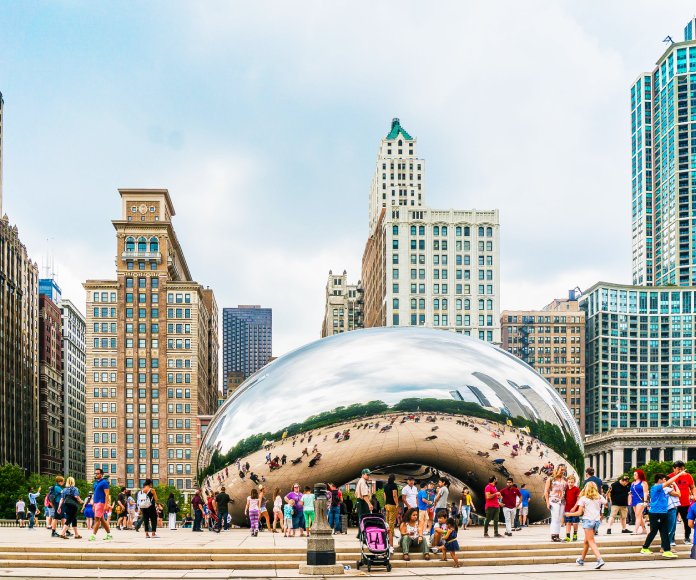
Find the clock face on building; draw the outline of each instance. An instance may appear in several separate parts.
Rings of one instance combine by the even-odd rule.
[[[141,204],[138,209],[141,214],[145,214],[147,211],[147,207],[145,204]]]

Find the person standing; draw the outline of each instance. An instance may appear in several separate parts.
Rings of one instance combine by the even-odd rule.
[[[528,527],[528,522],[529,502],[531,497],[531,493],[526,488],[526,483],[523,483],[520,488],[521,499],[520,510],[520,523],[521,527]]]
[[[333,531],[333,535],[337,534],[341,532],[341,514],[342,492],[336,487],[334,483],[329,483],[328,488],[330,496],[329,499],[329,505],[328,522]]]
[[[552,474],[546,481],[544,494],[547,506],[551,513],[551,539],[555,542],[561,542],[560,535],[561,524],[563,517],[565,501],[565,493],[567,486],[566,477],[566,466],[560,463],[554,470]]]
[[[33,488],[30,488],[28,494],[29,503],[27,507],[28,509],[29,529],[33,529],[35,522],[36,514],[38,510],[37,499],[39,497],[41,490],[40,486],[35,494]]]
[[[292,508],[292,534],[294,537],[295,530],[300,529],[300,536],[304,536],[306,528],[305,527],[302,500],[302,495],[299,484],[295,483],[291,492],[288,493],[285,497],[285,501],[289,503],[291,499],[293,501]]]
[[[565,501],[565,509],[566,513],[575,511],[577,502],[580,494],[580,490],[576,483],[577,483],[576,478],[573,474],[570,474],[567,479],[568,486],[566,490]],[[577,537],[579,520],[579,516],[565,516],[566,533],[565,542],[577,541]]]
[[[496,488],[497,478],[494,476],[490,476],[488,485],[484,488],[485,510],[484,537],[490,537],[488,532],[490,522],[493,521],[494,531],[494,537],[502,537],[498,530],[500,511],[500,502],[501,494]]]
[[[157,526],[157,508],[156,504],[158,500],[156,492],[153,487],[153,483],[151,479],[146,479],[142,488],[137,497],[137,503],[141,513],[141,518],[145,527],[145,538],[159,538],[156,534]],[[152,536],[149,535],[151,531]]]
[[[93,496],[93,492],[89,491],[87,497],[83,503],[82,510],[81,510],[85,517],[85,525],[87,529],[92,529],[94,522],[94,514],[92,500]]]
[[[644,471],[637,468],[634,472],[634,480],[631,485],[630,502],[633,508],[635,516],[635,525],[633,533],[637,535],[640,534],[647,534],[647,527],[645,523],[644,516],[645,509],[649,498],[649,489]]]
[[[402,500],[406,509],[417,509],[418,505],[417,504],[418,490],[415,484],[415,480],[413,476],[409,476],[407,479],[407,485],[404,486],[401,491],[402,496]]]
[[[393,545],[394,533],[394,529],[396,521],[398,502],[398,487],[395,482],[395,474],[389,474],[387,483],[384,487],[386,520],[388,529],[389,549],[392,554],[394,550]]]
[[[55,477],[55,483],[50,489],[47,495],[50,507],[49,512],[51,519],[51,523],[52,537],[58,537],[58,533],[56,530],[59,521],[62,525],[63,516],[58,507],[62,495],[64,479],[60,474]]]
[[[655,484],[650,488],[650,511],[649,515],[650,531],[646,539],[640,552],[642,554],[651,554],[649,547],[657,534],[660,534],[661,545],[663,552],[662,554],[663,558],[673,559],[679,557],[671,551],[669,537],[668,522],[667,518],[669,505],[668,495],[668,491],[679,476],[679,473],[668,479],[666,474],[661,473],[657,473],[654,477]]]
[[[693,530],[696,523],[696,501],[690,507],[687,516],[687,522],[690,528]],[[693,543],[690,552],[690,558],[696,560],[696,534],[695,532],[693,538]]]
[[[514,525],[514,519],[517,508],[521,501],[521,494],[518,488],[513,486],[513,478],[508,478],[506,482],[506,487],[500,492],[500,496],[503,506],[502,506],[506,529],[505,536],[512,536],[512,533]]]
[[[259,522],[263,518],[266,523],[266,529],[269,530],[271,529],[271,524],[266,503],[267,502],[265,495],[265,489],[263,485],[258,486],[259,500]]]
[[[675,481],[680,493],[680,505],[677,509],[683,523],[684,531],[685,544],[689,544],[691,536],[691,529],[688,525],[688,519],[687,519],[689,508],[693,500],[696,500],[696,488],[693,477],[685,470],[685,465],[683,461],[678,460],[673,463],[673,471],[668,477],[678,476]]]
[[[167,503],[168,518],[169,530],[176,530],[177,515],[179,508],[177,503],[173,491],[169,496]]]
[[[601,493],[603,488],[603,483],[601,479],[595,475],[595,469],[591,467],[587,467],[585,473],[586,477],[583,483],[583,489],[587,483],[591,481],[594,482],[599,492]]]
[[[201,526],[203,519],[203,509],[204,503],[201,497],[201,490],[199,487],[196,491],[192,500],[192,508],[194,516],[194,520],[192,530],[192,532],[202,532]]]
[[[449,490],[450,482],[448,478],[444,477],[439,479],[437,486],[437,490],[434,501],[434,510],[436,514],[443,510],[447,513],[447,518],[450,515],[448,510],[449,504]]]
[[[280,488],[276,488],[274,492],[273,511],[274,519],[273,517],[272,532],[277,534],[276,526],[279,521],[280,525],[280,530],[284,533],[283,501],[281,493]],[[329,520],[330,518],[330,512],[329,514]]]
[[[358,538],[361,539],[360,528],[360,522],[363,517],[370,514],[373,508],[371,500],[371,495],[369,486],[367,482],[371,471],[366,468],[361,471],[361,476],[357,483],[355,491],[357,502],[358,526]]]
[[[307,532],[307,536],[310,536],[312,527],[314,522],[314,503],[315,497],[310,486],[305,486],[304,493],[302,497],[303,511],[305,519],[305,524]]]
[[[73,527],[74,539],[81,539],[77,526],[77,513],[80,506],[83,502],[79,495],[79,491],[75,485],[75,481],[73,477],[67,477],[66,486],[63,490],[61,499],[59,503],[59,510],[64,514],[65,518],[62,530],[60,534],[60,538],[67,539],[67,533],[70,527]]]
[[[23,528],[25,524],[26,504],[20,496],[16,503],[16,523],[18,523],[20,528]]]
[[[115,510],[117,515],[117,520],[116,525],[117,529],[122,530],[127,528],[128,510],[127,511],[126,495],[128,491],[128,488],[123,488],[120,493],[118,493],[115,506]]]
[[[222,486],[219,492],[215,498],[216,510],[218,518],[216,530],[219,532],[221,529],[228,530],[227,518],[229,507],[230,497],[226,492],[225,486]]]
[[[607,498],[612,504],[610,515],[607,525],[607,535],[612,533],[611,527],[618,514],[621,522],[622,533],[633,533],[627,527],[628,504],[630,489],[628,475],[622,475],[619,480],[615,482],[610,486]]]
[[[595,569],[601,569],[605,564],[595,540],[595,535],[599,528],[601,520],[602,506],[607,503],[606,498],[602,497],[599,492],[595,483],[592,481],[586,484],[580,494],[575,511],[565,513],[565,517],[575,517],[580,516],[584,533],[584,542],[581,556],[576,559],[576,563],[581,566],[585,564],[585,559],[589,550],[591,549],[597,560],[595,565]]]
[[[95,523],[88,541],[95,541],[97,532],[100,526],[106,530],[105,540],[109,540],[113,539],[107,520],[105,518],[105,514],[107,502],[107,495],[109,492],[109,484],[108,479],[104,478],[102,469],[97,468],[94,475],[95,479],[93,483],[93,495],[92,499]]]
[[[258,535],[259,525],[259,494],[257,489],[253,488],[250,495],[247,498],[244,515],[249,517],[251,534],[254,537]]]

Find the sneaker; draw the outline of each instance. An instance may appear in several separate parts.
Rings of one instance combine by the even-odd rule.
[[[579,556],[576,560],[576,564],[583,566],[584,564],[584,560],[581,558]]]
[[[571,538],[570,536],[566,536],[564,539],[564,542],[571,542]]]
[[[676,547],[677,543],[676,545],[676,542],[671,542],[671,544],[669,544],[673,547]]]
[[[611,528],[608,528],[606,533],[610,535],[612,532]]]
[[[595,570],[600,569],[605,565],[605,561],[604,560],[600,558],[597,562],[594,568]]]
[[[96,538],[95,534],[91,534],[88,539],[88,541],[95,541],[96,539]]]
[[[577,541],[578,539],[578,538],[577,534],[574,534],[572,538],[573,541]]]
[[[390,546],[389,549],[389,551],[390,555],[394,553],[394,548]]]
[[[643,548],[640,550],[640,554],[644,555],[648,555],[652,554],[651,550],[647,548]]]
[[[51,537],[57,537],[61,534],[59,534],[55,531],[52,531]]]
[[[107,533],[104,538],[104,540],[112,540],[113,538],[113,537],[111,533]]]
[[[667,552],[663,552],[662,557],[668,559],[674,559],[678,558],[678,555],[670,551],[665,551]]]
[[[627,528],[627,529],[622,530],[622,533],[627,534],[633,533],[632,532],[632,530],[631,530]]]

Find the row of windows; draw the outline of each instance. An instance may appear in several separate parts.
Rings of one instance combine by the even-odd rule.
[[[108,443],[110,442],[115,445],[117,441],[117,437],[116,433],[101,433],[95,432],[93,435],[93,439],[94,443]]]
[[[101,425],[101,428],[105,429],[109,428],[116,429],[116,425],[117,419],[114,417],[109,418],[105,417],[93,417],[93,424],[94,428],[99,428]],[[95,442],[98,442],[96,438],[98,434],[95,432]]]
[[[144,277],[139,277],[137,285],[139,289],[147,289],[147,282],[148,278]],[[159,278],[154,276],[149,278],[150,282],[151,280],[150,286],[153,290],[159,288]],[[130,277],[125,277],[125,285],[127,289],[134,287],[134,278]]]
[[[438,310],[447,310],[449,306],[449,301],[445,297],[441,300],[436,297],[433,301],[433,309]],[[471,310],[471,303],[470,299],[455,299],[455,310]],[[414,298],[410,298],[411,309],[425,309],[425,299],[423,298],[418,299]],[[485,300],[481,299],[479,302],[479,310],[493,310],[494,305],[491,299]],[[399,298],[393,298],[393,309],[399,309]]]
[[[147,309],[142,307],[138,309],[138,318],[143,319],[147,317]],[[129,307],[125,309],[126,319],[132,319],[134,314],[134,308]],[[159,318],[159,308],[153,307],[150,313],[150,318],[156,319]]]
[[[147,304],[147,293],[140,292],[142,293],[138,293],[138,304]],[[125,300],[127,304],[132,304],[134,301],[134,292],[125,292]],[[151,296],[151,304],[157,304],[159,300],[159,296],[157,293],[153,293],[149,296]]]
[[[117,338],[93,338],[93,348],[100,348],[105,349],[110,348],[114,349],[117,345]]]
[[[95,318],[100,317],[104,318],[108,317],[115,318],[116,316],[116,308],[109,308],[103,307],[101,308],[97,307],[93,307],[93,315]]]
[[[187,304],[191,303],[191,293],[168,293],[167,298],[167,303],[170,304],[174,303],[179,304],[183,303]]]
[[[115,303],[117,300],[117,296],[116,292],[93,292],[93,302],[104,302],[108,303],[109,302]]]
[[[448,226],[444,225],[443,226],[435,225],[432,228],[432,232],[434,236],[440,236],[445,237],[449,234]],[[455,235],[459,237],[463,236],[468,238],[471,234],[471,230],[470,226],[455,226]],[[410,235],[415,236],[415,235],[424,236],[427,228],[423,225],[418,226],[414,225],[410,225]],[[478,237],[493,237],[493,227],[478,227]],[[392,228],[393,235],[399,235],[399,225],[393,225]]]
[[[144,237],[139,237],[137,240],[137,244],[134,237],[127,237],[125,241],[125,252],[135,252],[137,247],[137,252],[159,252],[159,241],[157,237],[152,237],[148,240]],[[154,212],[154,208],[152,208]]]

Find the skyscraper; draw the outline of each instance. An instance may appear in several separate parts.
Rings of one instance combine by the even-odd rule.
[[[499,219],[497,210],[436,210],[425,206],[424,160],[417,157],[416,141],[394,118],[389,134],[381,140],[371,187],[369,219],[370,234],[365,247],[362,264],[362,279],[365,295],[365,326],[412,326],[421,325],[464,333],[491,342],[500,343],[499,268]]]
[[[28,255],[26,247],[22,244],[17,227],[10,224],[9,219],[2,211],[3,184],[2,167],[4,104],[0,93],[0,350],[0,464],[14,463],[31,472],[37,472],[39,468],[38,435],[38,279],[38,268]]]
[[[696,18],[686,25],[682,42],[671,41],[651,72],[641,73],[631,89],[632,167],[632,221],[633,283],[637,285],[696,285],[696,176],[693,172],[691,144],[696,127],[696,99],[692,96],[696,88]]]
[[[326,286],[326,296],[324,320],[322,326],[321,336],[324,337],[364,327],[363,313],[364,299],[362,285],[360,281],[356,284],[348,284],[346,270],[342,274],[334,274],[330,270]]]
[[[63,367],[62,371],[63,387],[63,422],[64,426],[63,435],[63,473],[71,474],[80,478],[86,478],[86,465],[85,461],[86,451],[86,416],[85,401],[86,397],[85,386],[86,357],[85,348],[86,320],[74,304],[68,299],[62,298],[60,304],[62,324],[62,355]]]
[[[233,372],[242,372],[245,379],[267,364],[272,355],[272,310],[258,305],[240,305],[235,308],[223,308],[223,398],[227,397],[228,373]]]
[[[218,389],[215,359],[218,355],[217,332],[217,309],[213,292],[193,280],[172,222],[175,212],[167,189],[145,190],[119,189],[122,202],[122,218],[112,222],[116,231],[116,280],[88,280],[84,285],[87,292],[87,472],[99,467],[111,476],[112,483],[132,488],[148,477],[190,492],[195,486],[199,432],[198,416],[212,414],[217,406]]]
[[[62,320],[60,306],[60,289],[53,279],[42,279],[39,283],[39,428],[40,473],[49,475],[63,473],[64,447],[64,405],[62,343]]]

